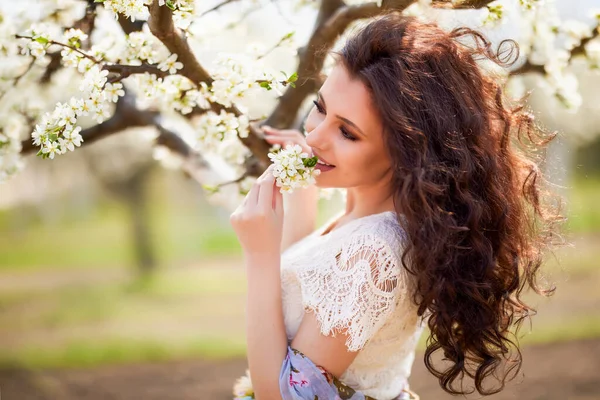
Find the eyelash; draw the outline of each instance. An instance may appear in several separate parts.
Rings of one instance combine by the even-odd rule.
[[[347,131],[345,127],[341,126],[340,129],[342,136],[343,137],[348,140],[352,141],[356,141],[357,139]],[[319,101],[313,100],[313,102],[317,110],[320,114],[325,114],[324,110],[318,102]]]

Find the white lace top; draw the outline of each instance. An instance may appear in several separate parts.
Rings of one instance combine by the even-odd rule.
[[[396,218],[396,213],[389,211],[353,220],[323,235],[328,224],[289,247],[282,255],[281,271],[284,320],[289,341],[296,335],[305,311],[314,311],[321,326],[321,334],[334,336],[337,329],[347,329],[348,337],[346,344],[350,351],[361,350],[353,362],[340,378],[343,383],[378,400],[390,400],[399,395],[403,388],[408,387],[408,381],[415,355],[415,347],[425,325],[417,315],[416,308],[411,299],[413,276],[403,268],[400,259],[402,252],[401,248],[405,235]]]

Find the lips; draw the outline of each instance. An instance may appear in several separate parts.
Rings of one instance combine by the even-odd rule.
[[[317,156],[318,160],[318,163],[322,165],[330,166],[331,167],[335,167],[335,165],[333,165],[323,158],[316,152],[315,153],[314,148],[312,151],[314,156]]]

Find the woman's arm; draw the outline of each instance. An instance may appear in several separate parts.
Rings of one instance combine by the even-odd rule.
[[[281,368],[287,352],[287,337],[283,317],[279,259],[278,255],[266,255],[246,258],[246,267],[248,282],[246,322],[247,346],[247,358],[256,400],[281,400],[279,381]]]
[[[282,236],[284,214],[283,209],[283,198],[276,185],[271,165],[255,183],[242,203],[231,216],[230,220],[243,249],[246,266],[248,286],[247,299],[247,358],[257,400],[281,399],[279,388],[279,374],[287,352],[287,339],[283,317],[280,269],[280,251]]]

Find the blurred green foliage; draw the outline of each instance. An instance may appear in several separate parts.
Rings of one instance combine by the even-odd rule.
[[[16,230],[14,210],[0,213],[0,366],[49,367],[77,367],[119,363],[153,361],[200,357],[215,358],[243,356],[245,351],[245,306],[246,284],[240,249],[225,212],[205,205],[200,196],[179,197],[175,206],[158,183],[150,187],[150,212],[152,237],[160,267],[154,276],[138,280],[134,270],[125,207],[107,197],[83,214],[65,213],[51,223],[31,218]],[[529,324],[526,319],[520,334],[522,343],[537,343],[600,336],[600,313],[594,312],[600,304],[600,296],[594,288],[600,281],[600,271],[597,267],[600,250],[596,245],[596,238],[600,232],[600,211],[594,206],[600,203],[600,178],[577,177],[569,194],[567,232],[578,241],[575,246],[557,252],[557,260],[550,258],[543,269],[557,279],[557,294],[547,300],[535,295],[527,296],[534,308],[539,303],[541,312],[533,318],[533,332],[528,334]],[[419,349],[425,349],[426,331],[419,342]]]

